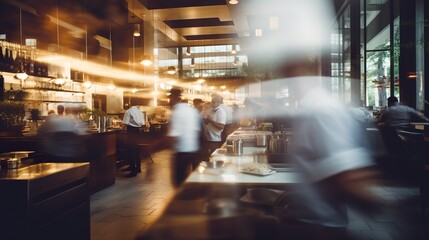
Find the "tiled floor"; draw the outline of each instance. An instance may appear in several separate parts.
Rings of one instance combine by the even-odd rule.
[[[174,188],[171,184],[170,175],[170,165],[169,163],[171,154],[169,150],[165,150],[152,155],[154,163],[151,163],[148,159],[142,161],[142,172],[136,177],[130,178],[126,177],[127,172],[118,171],[115,185],[91,195],[91,240],[114,240],[118,239],[123,240],[134,239],[138,232],[152,223],[157,218],[173,192]]]
[[[134,239],[138,232],[147,227],[156,220],[171,196],[174,190],[170,182],[170,151],[164,150],[153,155],[154,164],[144,159],[142,166],[142,173],[134,178],[125,178],[126,172],[117,172],[116,184],[91,196],[91,240],[101,240],[118,239],[123,240]],[[350,221],[349,230],[356,234],[358,239],[385,240],[429,240],[429,210],[426,215],[426,219],[422,217],[419,189],[414,186],[394,183],[390,181],[373,189],[392,202],[382,208],[380,214],[369,216],[364,216],[350,210]]]

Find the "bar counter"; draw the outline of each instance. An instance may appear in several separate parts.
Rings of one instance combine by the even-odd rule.
[[[0,172],[0,224],[1,228],[0,235],[0,239],[90,239],[89,190],[88,178],[89,174],[89,163],[40,163],[16,169],[2,169]]]
[[[94,193],[115,183],[116,161],[116,136],[115,131],[107,131],[109,132],[89,133],[90,134],[80,136],[82,142],[86,149],[86,155],[78,162],[89,162],[90,164],[89,184],[91,193]],[[25,134],[24,136],[12,137],[0,137],[0,147],[1,145],[0,153],[15,151],[35,151],[38,159],[35,159],[36,162],[47,162],[43,159],[43,155],[41,149],[40,139],[35,134]]]

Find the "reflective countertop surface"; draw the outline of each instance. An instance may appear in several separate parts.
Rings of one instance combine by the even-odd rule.
[[[2,168],[0,172],[0,181],[5,180],[31,180],[43,177],[48,175],[67,170],[72,168],[79,167],[84,165],[88,165],[90,163],[40,163],[13,169],[6,169]]]

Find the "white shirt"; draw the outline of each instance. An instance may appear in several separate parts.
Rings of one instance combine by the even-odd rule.
[[[221,140],[221,134],[223,130],[220,130],[215,127],[211,124],[210,123],[206,125],[206,133],[207,141],[220,142]],[[213,110],[211,114],[210,112],[210,118],[217,123],[226,124],[226,113],[219,105],[219,107]]]
[[[141,110],[135,106],[133,106],[127,110],[124,115],[123,119],[123,123],[130,126],[135,127],[140,127],[144,125],[145,125],[144,115],[143,114]]]
[[[194,108],[185,103],[178,103],[173,106],[171,115],[169,123],[170,124],[169,129],[167,134],[168,136],[177,138],[177,141],[174,147],[177,152],[194,152],[198,151],[199,147],[199,138],[202,124],[202,120],[198,111]]]
[[[318,182],[345,171],[367,167],[373,164],[365,148],[360,145],[360,139],[357,122],[346,108],[342,104],[335,100],[327,93],[320,89],[309,90],[303,100],[295,120],[293,127],[294,134],[291,139],[290,144],[290,153],[294,162],[302,173],[302,185],[297,186],[296,192],[299,199],[307,209],[306,214],[299,219],[305,222],[318,224],[331,227],[346,227],[348,222],[345,201],[332,196],[326,197],[327,193],[322,189],[318,188]]]
[[[226,124],[231,124],[233,121],[232,111],[231,107],[227,106],[227,105],[223,103],[219,105],[221,106],[220,107],[225,111],[226,115]]]

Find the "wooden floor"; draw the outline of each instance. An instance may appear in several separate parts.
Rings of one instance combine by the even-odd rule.
[[[124,177],[128,172],[118,171],[115,185],[96,193],[91,196],[91,240],[101,240],[118,239],[123,240],[134,239],[139,232],[152,224],[162,212],[174,190],[171,184],[170,173],[170,162],[171,151],[165,150],[152,155],[154,164],[147,159],[142,161],[142,172],[137,177],[131,178]],[[417,186],[400,184],[390,181],[373,189],[387,199],[391,200],[392,204],[384,206],[381,213],[373,216],[363,216],[351,210],[349,217],[350,221],[349,230],[356,235],[358,239],[387,240],[429,240],[429,209],[424,219],[421,210],[421,203],[419,197],[419,190]]]

